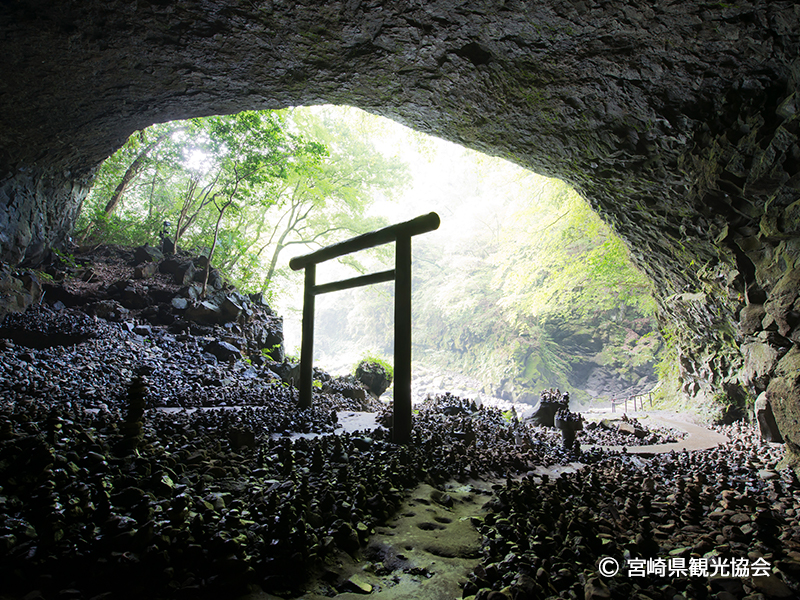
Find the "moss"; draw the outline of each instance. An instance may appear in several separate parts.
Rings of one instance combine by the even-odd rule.
[[[366,363],[373,363],[383,368],[387,373],[390,382],[394,379],[393,365],[373,351],[368,351],[363,354],[361,358],[353,367],[352,372],[355,374],[359,366]]]

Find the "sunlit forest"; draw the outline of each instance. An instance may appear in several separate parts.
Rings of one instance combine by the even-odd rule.
[[[413,341],[415,361],[466,374],[482,383],[485,394],[515,401],[534,402],[543,388],[569,389],[581,401],[645,392],[656,384],[656,367],[663,344],[654,320],[655,305],[647,278],[631,262],[628,248],[568,184],[534,174],[501,159],[489,157],[352,108],[324,106],[218,116],[155,125],[137,133],[103,164],[92,192],[83,205],[77,236],[81,243],[157,244],[164,235],[180,249],[207,256],[229,281],[247,292],[262,292],[284,318],[289,353],[299,353],[297,331],[302,304],[301,275],[288,269],[289,258],[374,229],[435,210],[442,218],[440,230],[414,239]],[[317,359],[322,367],[348,364],[366,352],[391,360],[393,344],[392,284],[332,294],[318,300]],[[383,247],[319,269],[321,280],[386,268],[392,261],[392,247]]]

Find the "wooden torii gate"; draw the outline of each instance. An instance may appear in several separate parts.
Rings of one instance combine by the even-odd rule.
[[[433,212],[408,221],[379,229],[321,249],[312,253],[292,258],[289,264],[294,271],[305,269],[304,302],[303,306],[299,402],[301,408],[310,408],[312,401],[314,314],[315,308],[315,295],[389,281],[395,280],[394,366],[393,441],[397,443],[406,443],[410,440],[412,407],[411,398],[411,262],[411,237],[435,230],[440,226],[440,217]],[[316,265],[335,258],[391,242],[396,242],[395,269],[316,286]]]

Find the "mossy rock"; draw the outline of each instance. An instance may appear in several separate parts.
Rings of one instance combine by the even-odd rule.
[[[363,360],[357,365],[355,375],[357,380],[365,385],[370,393],[375,397],[379,397],[388,389],[391,384],[393,379],[392,375],[386,367],[374,361]]]

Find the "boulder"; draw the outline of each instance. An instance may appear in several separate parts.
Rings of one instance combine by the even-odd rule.
[[[762,392],[756,400],[754,408],[754,413],[762,438],[769,442],[784,442],[777,424],[772,409],[772,407],[766,392]]]
[[[267,301],[264,297],[262,293],[253,293],[249,295],[249,298],[252,303],[258,307],[262,308],[266,313],[268,315],[274,315]]]
[[[134,256],[134,263],[136,265],[147,262],[153,262],[157,263],[164,258],[163,253],[157,248],[156,248],[146,244],[135,249]]]
[[[234,361],[239,359],[242,357],[240,350],[231,344],[223,341],[215,340],[204,347],[204,351],[214,356],[219,360],[225,362]]]
[[[190,261],[187,261],[180,264],[175,271],[174,278],[175,283],[182,286],[189,285],[193,282],[196,272],[194,264]]]
[[[146,262],[136,266],[134,270],[134,279],[144,279],[152,277],[158,270],[158,265],[153,262]]]
[[[177,296],[171,300],[171,305],[174,309],[179,310],[186,310],[189,305],[188,299]]]
[[[242,307],[233,296],[226,296],[220,306],[220,316],[223,322],[237,321],[242,312]]]
[[[556,401],[545,399],[540,399],[539,403],[535,406],[533,412],[527,420],[536,425],[548,427],[555,427],[555,414],[561,409],[568,405],[560,401]]]
[[[284,361],[280,363],[271,365],[271,370],[277,374],[283,382],[297,386],[299,385],[300,377],[300,363],[293,363],[288,361]]]
[[[172,274],[174,275],[182,263],[178,259],[174,258],[169,258],[162,261],[159,265],[159,271],[166,274]]]
[[[622,433],[634,436],[640,439],[644,438],[648,433],[643,429],[638,427],[632,423],[623,421],[624,422],[619,422],[616,426],[617,430]]]
[[[103,300],[92,304],[87,307],[87,311],[88,313],[103,319],[116,322],[120,321],[126,317],[129,311],[118,302],[113,300]]]
[[[172,290],[159,287],[155,285],[150,287],[148,294],[152,300],[156,303],[166,304],[170,303],[175,296],[175,292]]]
[[[255,316],[248,321],[245,326],[245,337],[249,340],[252,351],[256,352],[265,350],[272,360],[279,362],[283,361],[285,357],[284,345],[283,324],[282,319],[278,318],[262,317]]]
[[[186,309],[185,316],[188,319],[196,323],[203,324],[215,324],[220,322],[221,314],[220,307],[208,301],[204,301],[196,304],[192,304]]]
[[[149,325],[135,325],[133,329],[133,333],[143,337],[147,337],[152,335],[152,327]]]
[[[749,304],[740,311],[739,322],[739,331],[745,335],[751,335],[762,329],[762,322],[765,316],[766,312],[762,304]]]
[[[150,304],[150,300],[146,294],[139,291],[132,285],[128,285],[116,293],[119,301],[125,308],[133,310],[145,308]]]
[[[374,361],[362,360],[358,365],[355,373],[356,379],[365,385],[367,389],[375,398],[379,398],[388,388],[392,382],[392,374],[382,365]]]
[[[201,255],[192,260],[194,264],[199,271],[205,269],[208,264],[208,257],[204,255]]]
[[[212,269],[209,274],[208,285],[212,287],[217,290],[221,290],[223,287],[224,281],[220,273],[217,269]]]
[[[198,300],[200,297],[202,291],[201,286],[193,284],[191,285],[182,287],[178,293],[181,297],[187,298],[191,300]]]
[[[769,380],[769,376],[773,370],[778,361],[785,352],[781,348],[765,342],[759,339],[753,339],[752,341],[742,344],[741,348],[744,359],[744,363],[739,375],[740,380],[746,384],[751,384],[760,390],[764,390]]]

